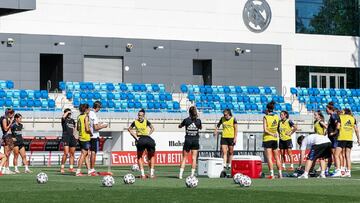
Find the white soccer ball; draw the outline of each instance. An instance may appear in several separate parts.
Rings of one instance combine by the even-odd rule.
[[[37,173],[37,182],[40,184],[44,184],[48,181],[48,177],[46,173],[42,172],[41,171],[38,175]]]
[[[234,174],[233,179],[235,184],[239,184],[240,180],[243,175],[244,174],[239,173],[235,173],[237,174]]]
[[[131,170],[135,172],[140,170],[138,164],[134,164],[133,166],[132,164]]]
[[[240,187],[250,187],[252,182],[250,177],[245,175],[241,177],[239,183]]]
[[[104,176],[102,180],[102,185],[105,187],[112,187],[113,185],[114,183],[115,185],[115,181],[113,177],[109,175],[105,176]]]
[[[135,183],[135,176],[132,174],[126,174],[123,179],[125,184],[131,184]]]
[[[194,176],[188,176],[185,181],[186,186],[189,188],[194,188],[198,186],[198,182],[199,182],[197,178]]]

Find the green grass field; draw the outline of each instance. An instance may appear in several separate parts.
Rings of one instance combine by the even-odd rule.
[[[210,202],[285,202],[360,202],[360,165],[355,165],[353,171],[353,177],[344,179],[318,179],[314,178],[306,180],[299,180],[295,178],[288,178],[271,180],[265,179],[253,179],[253,185],[249,188],[242,188],[238,185],[234,184],[232,178],[224,179],[217,179],[199,178],[199,184],[197,188],[190,189],[185,187],[184,180],[180,180],[176,178],[178,171],[178,167],[157,167],[156,173],[158,177],[152,181],[151,179],[143,180],[137,179],[134,185],[125,185],[122,180],[122,176],[130,172],[129,167],[112,167],[116,184],[111,188],[102,187],[100,181],[103,177],[76,177],[71,174],[63,175],[59,173],[57,168],[32,168],[34,174],[5,175],[0,178],[0,202],[110,202]],[[47,173],[49,177],[49,181],[45,184],[37,184],[35,176],[40,171]],[[191,169],[187,168],[188,173]]]

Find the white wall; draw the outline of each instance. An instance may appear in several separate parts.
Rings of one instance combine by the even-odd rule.
[[[359,67],[359,52],[355,42],[359,43],[359,38],[336,36],[312,35],[295,34],[295,0],[268,0],[272,10],[272,22],[265,32],[257,34],[250,32],[245,26],[242,19],[242,11],[246,0],[195,0],[170,1],[166,0],[45,0],[37,0],[37,10],[8,16],[0,18],[0,32],[7,33],[20,33],[87,36],[108,37],[159,39],[230,42],[277,44],[282,44],[282,64],[283,84],[289,87],[295,85],[295,65],[309,65],[347,67]]]

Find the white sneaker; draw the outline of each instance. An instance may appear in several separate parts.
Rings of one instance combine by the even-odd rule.
[[[322,178],[322,179],[326,178],[325,174],[321,174],[316,178]]]
[[[28,169],[24,171],[26,172],[24,173],[31,173],[33,172],[29,169]]]
[[[308,175],[302,174],[304,175],[299,176],[298,179],[308,179]]]
[[[17,174],[20,174],[20,172],[17,168],[14,172]]]
[[[342,174],[340,170],[336,170],[336,172],[330,177],[342,177]]]
[[[178,179],[179,177],[179,179],[183,179],[183,177],[179,175]]]
[[[351,177],[351,173],[349,172],[345,172],[345,174],[341,177]]]

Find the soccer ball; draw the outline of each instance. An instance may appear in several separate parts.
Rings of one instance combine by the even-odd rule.
[[[139,167],[138,164],[134,164],[133,166],[132,164],[131,170],[135,172],[138,171],[139,171]]]
[[[125,184],[131,184],[135,183],[135,176],[132,174],[126,174],[123,179]]]
[[[48,181],[48,177],[47,174],[43,173],[45,172],[39,172],[41,173],[37,174],[37,182],[40,184],[44,184]]]
[[[198,182],[199,182],[197,178],[194,176],[188,176],[185,181],[186,186],[189,188],[194,188],[198,186]]]
[[[239,184],[240,180],[243,175],[244,174],[238,173],[236,173],[233,177],[234,182],[235,184]]]
[[[239,183],[240,187],[250,187],[252,182],[250,177],[245,175],[241,177]]]
[[[102,180],[102,185],[105,187],[112,187],[113,185],[114,183],[115,185],[115,181],[113,177],[109,175],[105,176],[104,176]]]

